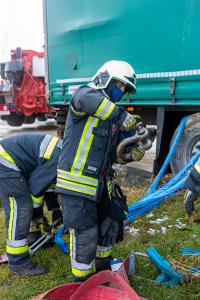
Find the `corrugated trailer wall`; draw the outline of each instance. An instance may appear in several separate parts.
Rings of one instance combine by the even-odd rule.
[[[45,0],[44,4],[46,19],[46,49],[48,65],[48,78],[51,95],[50,100],[51,105],[67,104],[69,96],[76,86],[88,80],[105,61],[112,59],[118,59],[127,61],[133,65],[138,76],[138,88],[137,93],[132,100],[135,105],[174,105],[173,89],[176,88],[176,105],[200,105],[200,0],[125,0],[103,0],[99,1],[89,0]]]

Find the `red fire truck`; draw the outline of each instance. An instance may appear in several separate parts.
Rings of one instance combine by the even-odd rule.
[[[44,53],[31,50],[21,50],[21,48],[17,48],[16,50],[11,50],[11,61],[0,64],[0,118],[7,121],[8,124],[12,126],[20,126],[23,124],[30,124],[34,122],[36,118],[41,121],[45,121],[48,118],[52,118],[55,116],[55,112],[52,108],[47,106],[45,94],[45,76],[44,57]]]

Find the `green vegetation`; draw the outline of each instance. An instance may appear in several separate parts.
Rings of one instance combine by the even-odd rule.
[[[177,259],[181,257],[180,247],[184,245],[200,248],[200,244],[199,223],[186,220],[185,214],[182,203],[184,197],[181,195],[172,200],[165,203],[151,212],[146,214],[144,217],[137,220],[126,229],[124,241],[114,247],[113,254],[114,257],[126,257],[131,250],[145,252],[147,248],[153,245],[165,258],[170,257]],[[54,245],[49,248],[43,249],[37,252],[33,259],[36,262],[47,267],[49,272],[46,275],[38,277],[21,277],[17,275],[10,275],[6,264],[0,266],[0,299],[11,300],[26,300],[48,289],[57,285],[72,281],[72,277],[70,273],[69,256],[62,254]],[[171,287],[157,286],[154,281],[159,273],[149,260],[145,258],[137,258],[136,271],[136,275],[130,279],[132,287],[141,295],[151,300],[161,300],[166,299],[173,300],[200,299],[200,282],[195,282],[183,286],[179,285]],[[5,252],[5,237],[4,220],[3,212],[0,210],[0,236],[2,237],[0,243],[0,252]],[[130,197],[130,202],[143,194],[145,191],[136,189]]]

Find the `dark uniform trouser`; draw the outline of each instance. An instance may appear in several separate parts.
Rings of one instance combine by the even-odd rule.
[[[72,271],[73,275],[77,277],[82,277],[87,276],[95,271],[95,257],[101,258],[105,258],[111,255],[111,250],[112,246],[106,247],[101,246],[99,242],[99,229],[101,224],[108,214],[110,206],[110,202],[107,193],[105,188],[102,194],[100,204],[81,197],[75,196],[69,196],[61,193],[61,202],[63,215],[64,225],[70,229],[70,251]]]
[[[30,193],[29,193],[25,178],[22,176],[18,177],[14,177],[0,178],[0,195],[2,200],[2,204],[5,212],[7,237],[6,248],[8,260],[10,266],[21,266],[27,263],[30,259],[29,250],[27,242],[27,236],[29,232],[30,225],[32,216],[32,201]]]

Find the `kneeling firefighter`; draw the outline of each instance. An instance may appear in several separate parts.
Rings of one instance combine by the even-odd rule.
[[[187,190],[185,194],[185,209],[188,216],[191,216],[195,210],[195,202],[198,198],[200,195],[200,157],[192,169],[186,181],[185,186],[185,187]]]
[[[32,218],[35,223],[40,222],[42,215],[42,210],[44,195],[51,183],[56,181],[57,165],[62,143],[59,139],[50,135],[40,134],[24,134],[6,138],[0,141],[0,195],[5,213],[6,221],[7,239],[6,248],[8,259],[8,266],[11,271],[24,275],[36,275],[43,274],[46,270],[42,267],[34,264],[30,258],[27,238]],[[53,210],[57,211],[54,215],[54,220],[57,213],[58,216],[58,206]]]
[[[121,135],[125,136],[125,133],[134,128],[137,122],[137,116],[132,115],[127,112],[122,107],[118,107],[115,103],[121,99],[125,94],[136,93],[136,76],[132,67],[127,63],[123,61],[109,61],[101,67],[93,78],[93,82],[88,85],[83,85],[76,90],[72,97],[66,123],[65,132],[62,151],[59,159],[56,190],[61,196],[61,201],[64,223],[70,230],[71,260],[72,271],[75,281],[84,281],[98,269],[103,268],[104,264],[108,262],[111,252],[112,245],[122,239],[123,221],[125,219],[126,201],[119,188],[112,188],[112,165],[116,158],[116,148],[121,139]],[[136,161],[142,159],[144,155],[144,150],[136,146],[131,152]]]

